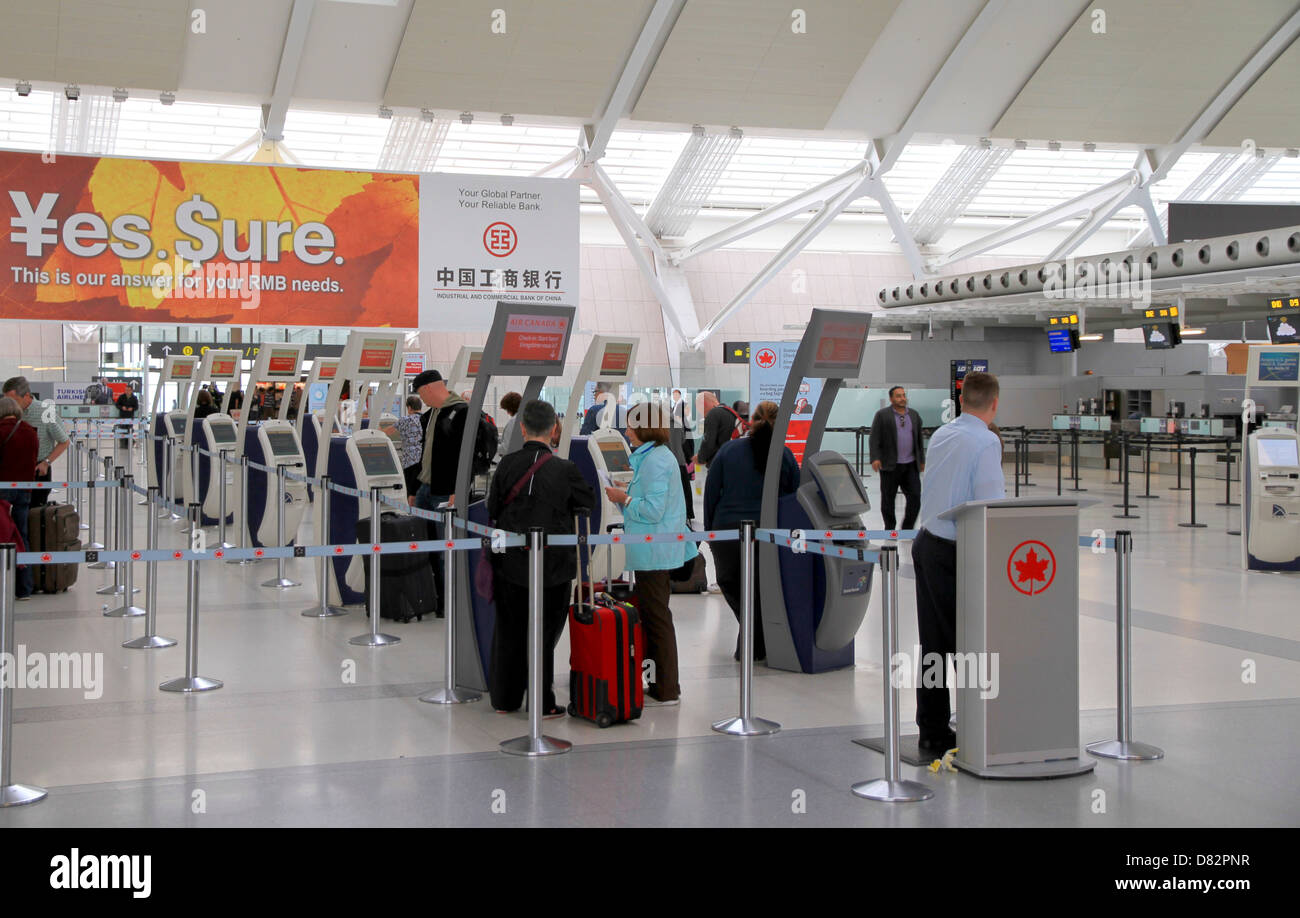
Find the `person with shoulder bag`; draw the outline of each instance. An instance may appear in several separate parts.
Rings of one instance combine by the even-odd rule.
[[[15,399],[4,397],[0,399],[0,481],[28,482],[36,479],[38,444],[38,432],[22,419],[22,409]],[[0,499],[9,502],[13,525],[25,545],[29,544],[28,525],[32,491],[25,489],[0,489]],[[16,599],[23,600],[29,599],[33,591],[33,572],[28,565],[19,569],[15,592]]]
[[[493,526],[512,532],[524,533],[537,526],[552,534],[572,534],[574,515],[594,509],[596,496],[573,462],[555,456],[549,444],[558,422],[554,407],[542,400],[527,402],[517,415],[525,441],[521,448],[502,457],[488,491],[487,510]],[[490,599],[495,603],[496,619],[492,642],[489,686],[491,701],[498,712],[513,712],[522,706],[528,683],[529,558],[525,548],[511,548],[500,554],[480,554],[491,564]],[[543,559],[543,717],[556,717],[566,712],[556,704],[553,682],[554,650],[566,622],[572,581],[576,565],[576,548],[546,547]],[[476,587],[485,595],[484,575],[475,570]]]

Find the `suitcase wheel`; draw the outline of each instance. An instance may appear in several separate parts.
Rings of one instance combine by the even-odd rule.
[[[613,722],[613,717],[607,712],[600,712],[597,716],[595,722],[598,727],[603,729],[609,727]]]
[[[578,716],[578,710],[576,704],[570,703],[567,707],[567,712],[569,716]]]

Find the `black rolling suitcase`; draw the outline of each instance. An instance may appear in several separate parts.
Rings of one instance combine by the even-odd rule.
[[[380,612],[382,618],[405,622],[437,613],[439,600],[434,583],[433,573],[426,554],[421,553],[401,554],[381,554]],[[428,522],[423,519],[391,511],[380,514],[380,542],[424,542],[430,538]],[[370,519],[358,521],[358,543],[370,542]],[[367,613],[369,617],[370,567],[368,559],[362,559],[366,581]]]
[[[71,505],[48,502],[43,505],[29,509],[28,526],[28,537],[31,551],[81,551],[82,545],[79,536],[79,516]],[[33,565],[33,590],[48,593],[56,593],[66,591],[77,581],[78,565],[73,563]]]

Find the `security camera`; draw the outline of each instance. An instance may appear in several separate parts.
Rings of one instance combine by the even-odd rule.
[[[125,102],[129,96],[128,91],[124,88],[118,87],[113,89],[112,94],[113,99],[118,103]]]
[[[28,81],[18,81],[15,85],[15,92],[21,97],[26,97],[30,95],[32,91],[32,84]]]
[[[74,101],[78,100],[81,93],[79,85],[74,83],[70,83],[65,86],[64,94],[69,101]]]
[[[165,106],[171,106],[176,100],[175,92],[166,91],[160,92],[159,99],[160,103]]]

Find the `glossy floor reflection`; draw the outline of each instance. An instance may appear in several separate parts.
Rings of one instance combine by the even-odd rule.
[[[1133,664],[1137,738],[1166,748],[1164,762],[1127,766],[1101,761],[1092,776],[1048,782],[988,783],[963,775],[924,776],[937,790],[934,801],[899,808],[859,801],[847,793],[850,783],[882,774],[882,758],[849,742],[879,729],[881,704],[878,589],[859,633],[855,668],[811,677],[757,668],[754,711],[786,728],[776,737],[742,740],[713,735],[709,724],[736,712],[735,620],[718,595],[673,597],[684,686],[681,707],[648,709],[640,722],[607,730],[569,719],[545,722],[547,732],[576,743],[574,753],[539,763],[500,755],[496,744],[526,731],[523,715],[497,715],[486,702],[443,708],[415,700],[442,680],[443,623],[385,624],[403,643],[377,650],[351,646],[347,639],[368,629],[364,613],[317,621],[298,615],[315,597],[314,566],[294,560],[288,571],[307,585],[283,592],[260,588],[271,566],[202,565],[200,674],[224,680],[226,688],[193,698],[160,693],[157,684],[184,672],[184,650],[128,651],[119,643],[142,632],[140,620],[105,619],[95,590],[111,576],[84,570],[73,592],[18,605],[17,641],[29,650],[103,653],[103,695],[87,699],[79,689],[27,689],[16,692],[13,779],[51,788],[46,803],[0,813],[0,825],[283,825],[656,824],[1035,825],[1296,824],[1300,810],[1282,767],[1261,769],[1259,762],[1287,762],[1300,742],[1300,628],[1294,578],[1241,572],[1238,540],[1223,531],[1240,518],[1203,497],[1197,513],[1210,527],[1184,530],[1188,495],[1159,480],[1160,501],[1141,502],[1141,520],[1113,520],[1119,490],[1095,470],[1085,475],[1086,496],[1103,500],[1082,512],[1081,533],[1125,522],[1135,535]],[[1114,732],[1114,557],[1081,551],[1080,688],[1083,742],[1109,738]],[[184,639],[183,565],[162,566],[159,632]],[[900,647],[908,651],[916,641],[912,572],[905,548],[900,583]],[[166,524],[164,546],[184,544],[177,526]],[[1037,465],[1035,496],[1055,494]],[[908,692],[901,697],[905,731],[915,708]],[[1105,790],[1106,812],[1095,813],[1095,789]],[[568,651],[565,639],[556,653],[562,673]],[[807,812],[791,811],[802,789]],[[207,813],[192,813],[200,789]],[[1204,490],[1221,499],[1222,482]]]

